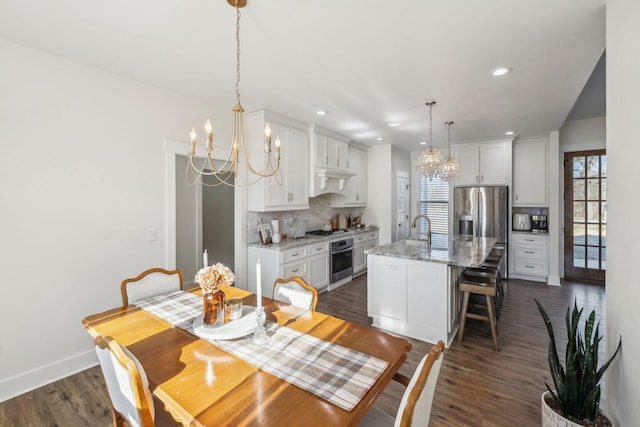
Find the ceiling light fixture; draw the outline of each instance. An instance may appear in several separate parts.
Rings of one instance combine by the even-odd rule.
[[[498,67],[490,72],[491,75],[495,77],[500,77],[505,75],[511,72],[512,70],[511,68],[507,67]]]
[[[455,181],[460,174],[461,171],[459,163],[451,157],[450,128],[454,121],[449,121],[445,123],[448,127],[448,157],[447,161],[443,165],[441,171],[441,179],[446,182]]]
[[[434,101],[426,102],[426,104],[429,108],[429,145],[419,156],[417,162],[417,171],[422,175],[429,178],[430,182],[435,177],[439,177],[442,166],[442,157],[440,151],[435,147],[433,147],[432,140],[432,107],[436,102]]]
[[[516,133],[513,131],[507,131],[506,130],[505,135],[510,136],[514,135]]]
[[[319,116],[323,116],[327,114],[327,111],[322,110],[318,110],[316,114]]]
[[[399,123],[389,123],[388,126],[391,127],[395,127],[399,126]]]
[[[420,141],[420,145],[425,145],[428,143],[426,141],[422,141],[421,143]]]
[[[246,0],[227,0],[228,3],[236,9],[236,79],[235,84],[236,104],[232,111],[234,116],[233,137],[228,157],[220,169],[214,166],[212,155],[213,149],[213,135],[211,122],[208,118],[205,125],[205,132],[207,136],[206,146],[207,156],[200,169],[194,163],[194,157],[196,153],[197,136],[194,128],[190,133],[191,146],[188,153],[189,161],[187,172],[187,184],[192,185],[198,182],[208,186],[215,186],[224,184],[232,187],[238,185],[235,180],[238,176],[239,157],[244,155],[244,162],[249,172],[257,176],[256,180],[252,182],[247,182],[243,185],[249,185],[257,182],[262,178],[274,176],[277,183],[282,186],[281,176],[276,175],[280,170],[280,140],[278,136],[275,141],[274,164],[272,158],[271,130],[269,124],[265,124],[265,160],[263,170],[257,170],[250,164],[247,154],[247,149],[244,142],[243,117],[244,110],[241,105],[239,88],[240,74],[240,8],[246,6]],[[203,181],[203,176],[215,176],[219,181],[214,184],[208,184]],[[230,180],[233,174],[234,180]]]

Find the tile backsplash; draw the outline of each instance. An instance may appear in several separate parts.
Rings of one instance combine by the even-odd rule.
[[[295,229],[303,229],[306,231],[321,229],[327,220],[330,220],[334,215],[342,213],[360,217],[366,208],[334,208],[330,206],[331,202],[331,194],[326,194],[317,197],[309,198],[310,209],[306,210],[266,212],[248,212],[247,217],[247,222],[248,232],[247,239],[249,243],[257,242],[259,238],[257,231],[257,226],[261,221],[266,223],[274,219],[279,220],[281,233],[284,232],[291,236]]]

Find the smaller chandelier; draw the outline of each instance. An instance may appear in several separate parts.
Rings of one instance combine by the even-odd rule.
[[[274,149],[272,151],[271,131],[268,122],[265,127],[264,154],[264,166],[258,171],[249,161],[245,144],[243,120],[244,109],[241,105],[239,88],[240,76],[240,9],[246,5],[246,0],[227,0],[227,2],[236,9],[236,75],[235,86],[236,104],[233,109],[233,137],[228,156],[220,168],[215,167],[212,154],[213,150],[213,131],[211,123],[208,118],[205,125],[206,141],[206,158],[200,167],[196,166],[194,159],[196,154],[197,136],[194,128],[190,133],[190,148],[188,153],[189,161],[187,169],[187,184],[192,185],[199,182],[206,186],[215,186],[224,184],[232,187],[238,185],[232,178],[238,178],[240,157],[244,157],[244,162],[249,173],[258,177],[252,182],[248,182],[242,185],[250,185],[264,178],[273,176],[278,185],[282,185],[280,166],[281,155],[280,150],[281,143],[279,137],[276,137]],[[205,183],[202,177],[206,176],[214,176],[218,180],[215,184]]]
[[[426,102],[426,104],[429,108],[429,147],[420,154],[417,163],[417,171],[422,175],[429,178],[430,182],[435,177],[440,175],[443,162],[441,153],[437,148],[432,146],[432,107],[436,102],[434,101]]]
[[[455,122],[449,121],[445,123],[448,127],[448,158],[442,166],[440,174],[442,181],[448,182],[455,181],[459,176],[461,171],[459,163],[451,157],[450,129],[451,125]]]

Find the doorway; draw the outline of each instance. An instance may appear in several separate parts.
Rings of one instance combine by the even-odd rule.
[[[589,150],[591,151],[569,152],[564,155],[564,225],[564,270],[566,279],[591,281],[604,285],[605,281],[606,261],[606,222],[607,214],[606,191],[606,181],[607,163],[606,150]]]
[[[407,239],[409,232],[409,179],[408,175],[402,172],[397,172],[396,177],[396,226],[396,235],[395,241],[399,241]]]
[[[235,188],[222,185],[212,187],[200,184],[189,186],[186,181],[186,176],[188,157],[181,155],[174,155],[175,173],[174,177],[175,193],[175,268],[182,270],[185,289],[196,285],[193,281],[196,273],[203,265],[203,253],[206,248],[208,252],[209,265],[220,262],[235,271],[235,246],[234,231],[236,227],[234,212]],[[214,177],[205,177],[205,183],[211,184],[218,180]]]

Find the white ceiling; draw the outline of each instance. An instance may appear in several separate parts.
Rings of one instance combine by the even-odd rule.
[[[248,0],[241,17],[242,73],[240,88],[245,111],[268,109],[305,122],[322,124],[367,144],[378,144],[377,136],[411,151],[423,149],[417,143],[428,139],[428,111],[424,101],[433,100],[434,144],[446,145],[446,120],[453,120],[452,141],[501,138],[506,130],[514,130],[520,138],[543,136],[561,128],[605,49],[605,0],[403,0]],[[207,99],[214,105],[229,105],[229,121],[234,103],[235,53],[235,10],[224,0],[19,0],[0,0],[0,38],[16,42],[191,96]],[[488,75],[497,66],[513,67],[513,72],[500,79]],[[330,112],[322,118],[315,115],[318,108]],[[401,124],[395,128],[386,126],[393,121]]]

